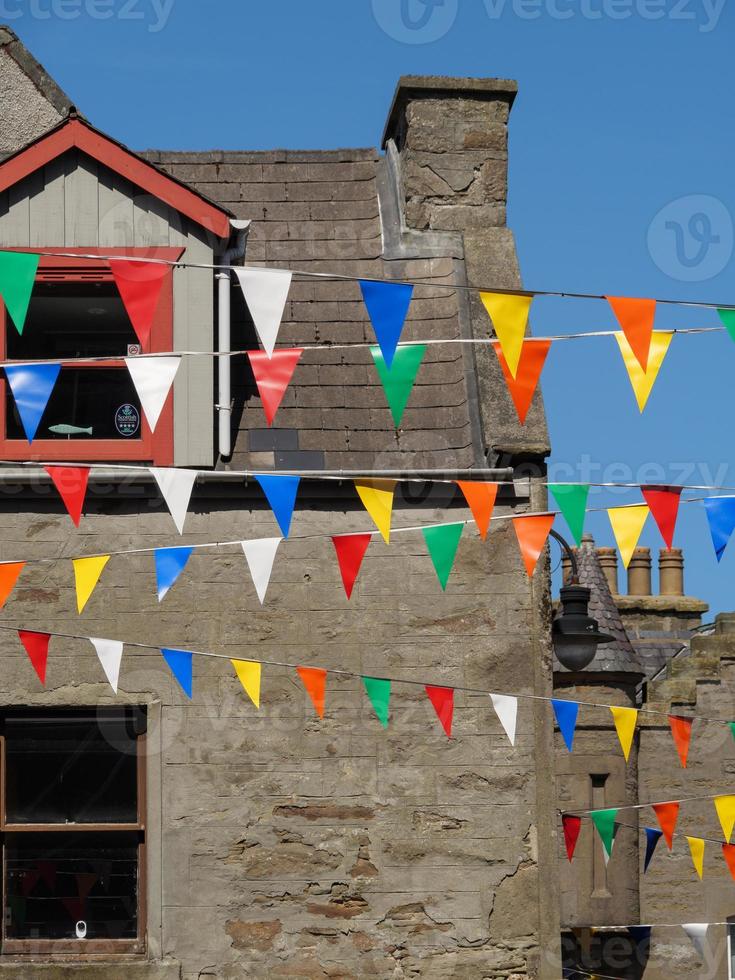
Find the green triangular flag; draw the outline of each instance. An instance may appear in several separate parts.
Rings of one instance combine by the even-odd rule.
[[[733,737],[734,739],[735,737],[735,722],[731,722],[729,723]]]
[[[390,369],[386,366],[380,347],[375,346],[370,348],[381,383],[384,389],[396,428],[399,427],[420,366],[426,351],[426,344],[402,345],[396,349]]]
[[[553,495],[563,515],[578,546],[581,544],[584,528],[588,495],[590,489],[589,485],[565,485],[549,484],[548,488]]]
[[[612,850],[615,834],[615,819],[619,809],[609,809],[590,812],[590,816],[599,834],[608,857],[612,854]]]
[[[391,681],[382,679],[367,677],[362,678],[367,693],[377,716],[383,727],[387,727],[389,718],[389,702],[391,690]]]
[[[0,292],[8,313],[12,319],[18,333],[22,334],[26,316],[40,259],[39,254],[0,251]]]
[[[718,313],[722,322],[726,328],[731,338],[735,341],[735,310],[725,309],[719,309]]]
[[[447,582],[453,566],[460,539],[464,528],[464,523],[422,528],[423,534],[437,575],[442,588],[446,589]]]

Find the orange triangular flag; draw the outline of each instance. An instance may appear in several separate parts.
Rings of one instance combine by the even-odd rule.
[[[547,339],[528,339],[523,342],[519,363],[515,378],[511,373],[499,344],[494,341],[492,343],[499,361],[508,389],[515,406],[520,422],[524,424],[546,360],[552,341]]]
[[[0,608],[1,610],[10,595],[26,562],[13,562],[11,563],[0,563]]]
[[[316,712],[320,718],[324,718],[325,702],[325,694],[327,674],[326,670],[315,668],[311,668],[297,667],[297,671],[314,705]]]
[[[672,734],[681,763],[682,767],[686,769],[691,736],[693,719],[684,717],[674,716],[669,716],[669,722]]]
[[[539,558],[544,548],[556,515],[550,514],[542,514],[514,517],[513,523],[523,559],[529,578],[533,574]]]
[[[723,844],[722,849],[723,855],[733,879],[735,879],[735,845],[729,844]]]
[[[656,309],[656,300],[616,297],[606,297],[637,360],[644,372],[647,370]]]
[[[492,483],[469,481],[457,481],[462,492],[472,513],[482,539],[486,539],[498,491],[498,484]]]
[[[655,813],[669,850],[673,848],[673,837],[679,813],[679,802],[658,803],[652,807]]]

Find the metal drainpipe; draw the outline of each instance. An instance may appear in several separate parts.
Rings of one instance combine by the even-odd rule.
[[[232,453],[231,422],[232,408],[231,385],[231,357],[221,355],[218,359],[218,391],[219,433],[218,446],[220,457],[229,458]],[[227,354],[231,349],[231,274],[229,270],[220,270],[216,275],[218,282],[218,350],[220,354]],[[234,244],[220,256],[219,261],[221,265],[232,265],[236,259],[244,258],[251,221],[230,219],[230,224],[236,235]]]

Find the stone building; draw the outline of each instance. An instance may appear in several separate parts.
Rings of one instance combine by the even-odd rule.
[[[114,433],[51,435],[46,424],[32,447],[19,434],[7,390],[0,393],[1,459],[19,464],[38,459],[120,464],[120,469],[92,469],[84,518],[76,531],[45,475],[20,465],[0,467],[0,559],[29,561],[2,613],[1,656],[3,907],[0,978],[180,978],[299,977],[556,978],[560,972],[551,714],[524,702],[512,751],[485,695],[457,692],[454,737],[447,741],[420,686],[395,685],[388,731],[378,726],[357,677],[330,678],[324,722],[318,721],[294,669],[265,668],[261,711],[248,702],[228,661],[195,657],[193,700],[186,699],[156,648],[193,650],[478,689],[549,695],[552,684],[549,575],[545,559],[529,582],[509,521],[497,521],[486,543],[466,532],[446,595],[439,589],[420,534],[373,540],[351,602],[346,601],[328,534],[372,528],[348,477],[396,472],[425,482],[398,482],[394,525],[407,527],[469,517],[459,491],[433,477],[502,480],[498,516],[544,510],[547,433],[540,399],[520,427],[492,351],[464,345],[431,346],[400,430],[395,430],[367,348],[330,350],[328,346],[373,339],[356,281],[294,277],[280,340],[315,347],[304,355],[272,429],[267,428],[245,357],[232,358],[232,404],[220,404],[215,358],[185,357],[160,430],[123,445]],[[79,349],[118,354],[130,338],[104,256],[181,257],[153,339],[159,350],[217,351],[217,290],[210,264],[219,260],[342,275],[419,281],[405,333],[407,339],[487,337],[491,324],[468,283],[520,284],[512,234],[505,225],[508,121],[517,86],[498,79],[403,78],[389,113],[381,150],[134,153],[91,126],[6,27],[0,38],[0,248],[96,254],[99,260],[43,258],[22,343],[2,327],[4,357],[58,356],[71,330]],[[341,474],[345,480],[304,480],[291,535],[279,551],[266,603],[259,605],[237,546],[196,551],[175,589],[158,605],[150,554],[113,556],[81,618],[75,608],[71,557],[174,545],[273,537],[277,526],[256,484],[230,474],[246,469]],[[11,628],[148,643],[127,647],[115,696],[88,641],[53,636],[44,688]],[[184,536],[180,540],[149,476],[121,468],[130,461],[199,470]],[[232,282],[233,350],[257,346],[252,321]],[[93,390],[102,401],[122,382],[113,373]],[[75,368],[66,374],[80,393],[91,379]]]

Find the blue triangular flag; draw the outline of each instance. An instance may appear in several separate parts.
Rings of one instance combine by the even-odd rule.
[[[628,926],[627,930],[634,942],[638,945],[649,940],[651,936],[652,930],[652,926]]]
[[[566,745],[569,751],[572,751],[576,725],[579,708],[579,703],[566,700],[560,700],[552,699],[552,704],[558,725],[560,729]]]
[[[645,828],[646,838],[646,851],[644,865],[644,875],[647,871],[656,849],[658,843],[662,835],[662,831],[654,828]]]
[[[359,280],[362,296],[387,368],[391,367],[396,348],[399,341],[411,301],[413,292],[413,285],[402,283],[394,283],[364,280]]]
[[[284,475],[262,475],[254,474],[267,499],[284,537],[288,537],[298,489],[301,477]]]
[[[178,578],[188,561],[193,549],[192,547],[156,548],[154,554],[158,596],[159,603],[161,601]]]
[[[714,497],[703,500],[706,511],[713,543],[717,557],[720,562],[735,528],[735,497]]]
[[[23,365],[19,366],[5,365],[4,368],[28,441],[32,443],[61,369],[61,364],[43,363],[35,365]]]
[[[188,698],[192,700],[193,692],[193,656],[191,652],[168,649],[162,649],[161,652],[175,678]]]

